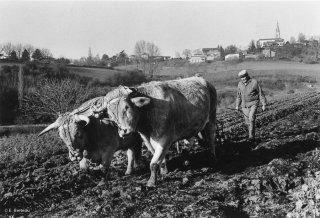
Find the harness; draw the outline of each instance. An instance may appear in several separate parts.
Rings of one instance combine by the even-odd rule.
[[[72,144],[71,138],[71,134],[70,131],[71,133],[70,129],[71,130],[69,126],[70,126],[71,119],[68,115],[68,117],[64,117],[62,124],[63,129],[64,133],[65,136],[69,143],[68,142],[67,146],[69,150],[73,155],[75,152],[75,151],[72,146],[69,145]],[[66,125],[66,129],[65,127]]]

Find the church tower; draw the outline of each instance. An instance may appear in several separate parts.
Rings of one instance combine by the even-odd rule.
[[[277,20],[276,36],[276,38],[280,38],[280,30],[279,25]]]

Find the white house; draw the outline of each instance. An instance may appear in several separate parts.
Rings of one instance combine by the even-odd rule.
[[[240,53],[234,54],[229,54],[225,56],[225,61],[236,60],[242,60],[244,57],[241,51]]]
[[[194,54],[196,55],[192,55],[189,60],[190,63],[199,63],[206,62],[207,58],[207,56],[202,54]]]
[[[285,40],[281,38],[267,38],[265,39],[259,39],[257,42],[257,47],[263,48],[268,47],[280,47],[284,45],[285,44]]]

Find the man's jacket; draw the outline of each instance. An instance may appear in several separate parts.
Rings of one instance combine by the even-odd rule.
[[[266,105],[266,99],[264,94],[257,80],[252,78],[250,78],[245,85],[241,80],[238,85],[238,86],[236,102],[236,106],[240,106],[241,103],[241,107],[249,107],[253,105],[258,105],[261,100],[262,105]]]

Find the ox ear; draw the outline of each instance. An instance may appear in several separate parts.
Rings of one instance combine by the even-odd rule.
[[[148,105],[151,101],[151,99],[147,97],[135,97],[131,99],[130,99],[132,103],[138,107],[142,107]]]
[[[84,125],[87,126],[90,122],[90,121],[89,117],[82,115],[74,115],[75,117],[75,122],[78,123],[83,121],[87,124]]]

